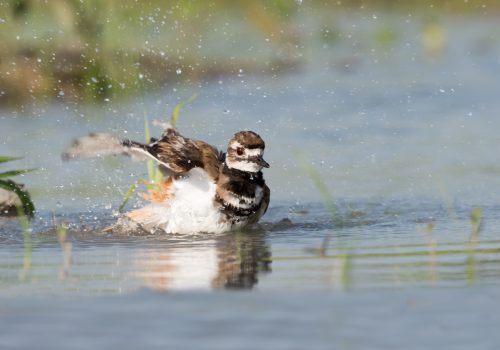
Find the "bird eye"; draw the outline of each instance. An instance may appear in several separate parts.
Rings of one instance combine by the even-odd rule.
[[[242,156],[244,153],[244,149],[242,147],[238,147],[236,150],[237,155]]]

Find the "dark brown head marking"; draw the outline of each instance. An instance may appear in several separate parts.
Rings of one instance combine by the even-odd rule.
[[[269,167],[269,164],[262,158],[265,147],[265,143],[257,133],[250,131],[240,131],[233,136],[229,142],[226,160],[228,167],[237,169],[242,171],[253,172],[258,172],[264,167]]]
[[[252,131],[240,131],[235,134],[229,143],[229,148],[231,148],[231,144],[235,141],[245,148],[250,149],[254,149],[258,148],[265,149],[265,143],[260,136],[256,133]]]

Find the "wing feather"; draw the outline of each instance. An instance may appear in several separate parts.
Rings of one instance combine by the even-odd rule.
[[[219,168],[223,160],[223,154],[214,147],[203,141],[189,139],[183,136],[173,128],[169,128],[164,133],[161,139],[154,143],[148,145],[147,150],[164,165],[174,172],[180,174],[189,172],[193,168],[198,167],[203,168],[214,181],[218,180]]]
[[[154,159],[174,174],[179,175],[185,174],[193,168],[198,167],[203,168],[214,181],[217,181],[220,167],[224,159],[224,154],[205,142],[184,137],[174,127],[168,127],[164,132],[159,140],[146,144],[124,139],[108,134],[98,134],[92,133],[87,136],[75,139],[72,144],[62,155],[63,160],[69,160],[79,158],[101,157],[101,156],[121,154],[130,156],[135,160],[143,160]]]

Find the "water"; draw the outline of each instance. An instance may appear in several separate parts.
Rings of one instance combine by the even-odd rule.
[[[442,348],[494,348],[499,338],[494,326],[498,320],[497,290],[500,279],[499,197],[500,171],[496,149],[499,127],[499,28],[493,18],[451,18],[443,21],[447,44],[441,53],[427,52],[421,42],[423,22],[410,16],[376,17],[346,14],[337,20],[346,39],[337,44],[313,43],[303,48],[306,59],[302,69],[283,76],[240,75],[194,86],[182,85],[129,101],[111,101],[101,106],[39,105],[20,111],[1,111],[0,148],[2,154],[27,156],[16,166],[40,169],[18,179],[32,190],[38,211],[29,241],[24,237],[16,219],[0,220],[0,348],[53,348],[71,344],[74,348],[105,347],[137,348],[139,344],[219,348],[332,348],[422,348],[422,344]],[[118,158],[62,163],[59,155],[73,137],[97,130],[143,140],[143,115],[164,120],[179,98],[185,100],[195,92],[200,96],[182,111],[178,126],[185,135],[206,140],[222,149],[233,132],[245,127],[259,132],[267,142],[266,159],[272,166],[264,173],[272,192],[272,205],[260,225],[244,232],[217,235],[113,237],[99,231],[116,220],[116,209],[129,185],[146,174],[146,166]],[[336,202],[339,220],[334,223],[315,186],[296,161],[301,156],[319,172]],[[388,47],[368,39],[381,19],[394,26],[399,34],[397,41]],[[469,216],[474,208],[481,208],[483,220],[476,246],[469,242],[474,227]],[[60,242],[52,228],[52,214],[69,225],[67,241]],[[251,290],[255,292],[232,293],[228,290]],[[311,19],[304,14],[305,29]],[[141,204],[136,199],[129,207]]]
[[[307,294],[287,293],[285,298],[282,293],[250,294],[246,293],[184,294],[154,294],[146,291],[109,298],[87,298],[83,300],[57,300],[48,302],[44,299],[18,299],[3,307],[0,323],[3,332],[0,344],[5,348],[30,348],[34,347],[61,348],[115,347],[124,349],[178,347],[196,348],[219,349],[253,349],[259,347],[282,349],[301,349],[313,347],[317,349],[345,348],[398,349],[404,342],[409,349],[436,348],[468,349],[473,348],[495,349],[498,343],[497,327],[499,314],[490,308],[499,297],[498,288],[471,288],[463,290],[417,290],[404,292],[358,292],[347,294]],[[17,337],[21,330],[29,330],[29,336]],[[459,306],[449,300],[461,300]]]

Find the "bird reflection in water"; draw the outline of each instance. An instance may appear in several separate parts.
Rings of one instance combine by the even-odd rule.
[[[265,240],[265,234],[261,231],[253,231],[251,232],[231,232],[204,239],[182,244],[174,243],[160,249],[144,250],[139,253],[136,259],[134,276],[140,278],[144,286],[151,289],[164,291],[226,289],[252,289],[258,282],[259,274],[271,272],[271,252]]]

